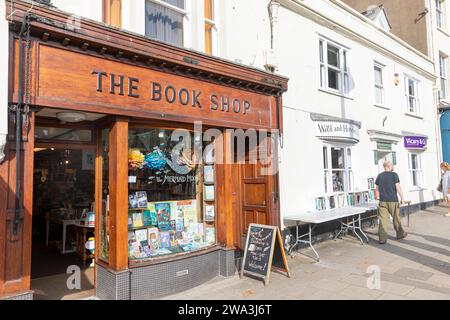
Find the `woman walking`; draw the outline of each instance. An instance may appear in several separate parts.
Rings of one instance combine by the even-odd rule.
[[[450,165],[446,162],[442,162],[440,166],[442,171],[443,171],[442,180],[442,192],[444,196],[444,200],[445,200],[448,206],[448,212],[445,216],[450,217],[450,189],[449,191],[450,185]]]

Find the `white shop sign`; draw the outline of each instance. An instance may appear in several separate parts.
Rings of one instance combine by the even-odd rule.
[[[359,142],[359,131],[360,127],[358,125],[350,123],[335,121],[314,121],[315,129],[315,135],[319,138],[326,140],[339,140],[355,142]]]

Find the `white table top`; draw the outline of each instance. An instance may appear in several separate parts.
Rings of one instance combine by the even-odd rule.
[[[318,224],[327,222],[339,219],[353,216],[365,213],[365,212],[376,209],[376,204],[368,204],[363,206],[352,206],[321,211],[313,212],[302,213],[286,216],[284,219],[286,220],[304,222],[302,223],[311,223]]]

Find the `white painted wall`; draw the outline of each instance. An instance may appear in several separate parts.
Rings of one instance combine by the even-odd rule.
[[[7,112],[8,108],[8,85],[4,85],[8,83],[8,50],[5,49],[8,48],[8,23],[6,19],[6,6],[4,1],[0,1],[0,47],[4,49],[0,51],[0,81],[3,85],[0,86],[0,163],[4,158],[4,147],[6,142],[7,128],[7,120],[8,116]]]
[[[311,209],[311,199],[324,193],[322,147],[326,143],[315,136],[313,122],[309,116],[312,112],[361,121],[360,142],[353,146],[354,191],[367,190],[367,178],[377,176],[379,168],[374,163],[374,151],[376,144],[369,135],[368,130],[384,131],[396,135],[404,135],[408,132],[429,136],[428,147],[423,153],[424,187],[420,189],[412,188],[408,164],[408,151],[404,148],[402,138],[394,148],[397,154],[397,170],[408,200],[417,203],[438,199],[441,195],[435,190],[440,178],[438,163],[435,102],[433,89],[435,72],[432,60],[415,50],[404,42],[380,29],[348,7],[335,1],[313,0],[296,1],[280,0],[283,5],[279,12],[276,40],[277,47],[278,73],[290,78],[288,92],[283,95],[284,146],[281,152],[280,172],[282,217],[291,214],[305,212]],[[260,68],[264,67],[263,52],[270,47],[270,27],[267,10],[268,1],[254,0],[227,0],[225,21],[220,40],[223,57],[232,60],[241,59],[243,63]],[[350,48],[350,71],[355,84],[349,99],[319,90],[319,34]],[[421,119],[406,114],[406,101],[404,81],[404,73],[420,80]],[[374,60],[385,65],[383,73],[387,108],[374,107]],[[394,73],[400,74],[400,83],[397,87],[394,82]]]

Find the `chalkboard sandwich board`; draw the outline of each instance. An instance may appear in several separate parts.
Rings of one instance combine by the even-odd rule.
[[[273,269],[284,271],[289,278],[290,274],[279,228],[275,226],[271,226],[255,224],[250,224],[247,234],[246,244],[244,250],[244,255],[241,268],[240,276],[241,278],[246,274],[263,279],[266,286],[269,282],[270,274]]]

